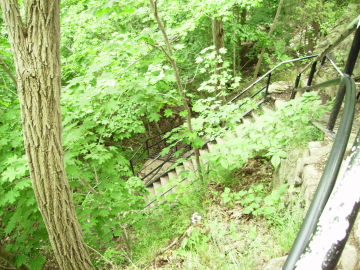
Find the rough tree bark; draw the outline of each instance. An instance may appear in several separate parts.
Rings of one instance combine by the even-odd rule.
[[[274,30],[277,23],[284,0],[280,0],[276,14],[272,25],[270,30],[268,34],[269,39],[270,38]],[[253,80],[255,80],[257,77],[260,67],[264,55],[265,49],[265,47],[262,47],[260,55],[254,72]]]
[[[220,56],[222,60],[222,62],[217,62],[216,60],[215,67],[215,74],[219,76],[221,75],[222,71],[223,71],[222,66],[224,59],[224,55],[220,53],[220,49],[225,47],[224,42],[224,29],[223,22],[221,19],[215,18],[212,20],[212,33],[217,59],[219,55]],[[216,94],[218,94],[224,90],[226,89],[219,89],[219,83],[214,87],[218,88],[216,92]],[[225,96],[221,96],[224,103],[226,102]]]
[[[28,0],[23,2],[26,17],[22,18],[19,9],[18,0],[0,0],[3,16],[7,29],[16,67],[18,93],[21,108],[24,142],[32,184],[40,211],[49,235],[51,245],[60,268],[66,270],[82,270],[93,269],[87,248],[83,240],[80,226],[77,219],[70,189],[66,176],[64,165],[64,154],[62,146],[62,130],[60,106],[61,80],[60,57],[60,0]]]

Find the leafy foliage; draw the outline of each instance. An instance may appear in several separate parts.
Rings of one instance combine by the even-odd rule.
[[[73,194],[79,220],[82,225],[87,243],[92,247],[104,253],[106,258],[113,258],[116,241],[123,237],[124,228],[135,220],[140,220],[134,226],[140,240],[134,250],[152,249],[148,244],[158,237],[163,243],[189,224],[185,216],[194,210],[201,211],[201,195],[183,196],[179,202],[182,207],[176,210],[164,207],[164,211],[144,221],[141,210],[145,203],[142,195],[147,193],[140,179],[131,176],[128,160],[143,140],[180,124],[179,118],[187,113],[180,109],[181,99],[176,90],[176,82],[167,57],[163,52],[164,42],[151,16],[147,1],[91,0],[82,1],[65,0],[61,2],[62,40],[61,46],[63,85],[61,101],[63,117],[63,135],[66,170]],[[291,1],[275,32],[273,40],[269,40],[265,33],[276,7],[275,1],[213,1],[171,1],[159,1],[160,11],[174,48],[174,57],[178,64],[189,103],[197,116],[194,120],[195,131],[191,134],[184,126],[174,129],[171,136],[172,144],[179,140],[196,147],[202,147],[204,136],[211,138],[224,135],[223,124],[234,132],[243,112],[255,106],[249,102],[240,111],[235,104],[222,105],[215,94],[220,90],[220,96],[235,93],[240,89],[242,68],[239,59],[245,55],[239,52],[244,44],[251,44],[248,58],[256,58],[257,46],[270,46],[267,64],[271,65],[274,59],[283,60],[298,52],[305,52],[303,44],[289,45],[298,25],[304,25],[305,31],[310,31],[309,11],[314,7],[318,10],[319,3],[306,1],[293,13]],[[0,238],[7,249],[17,255],[17,264],[27,263],[31,269],[41,269],[45,262],[45,255],[50,252],[47,234],[37,207],[31,184],[22,141],[20,112],[16,92],[16,86],[0,66],[1,77],[0,82],[0,212],[1,227]],[[320,115],[323,110],[319,105],[315,94],[307,93],[302,99],[284,104],[274,115],[261,115],[262,122],[243,125],[240,132],[249,134],[242,139],[231,141],[223,147],[221,154],[208,156],[211,160],[226,168],[241,166],[250,156],[261,155],[269,157],[276,168],[285,154],[284,147],[299,143],[305,135],[312,136],[314,132],[308,124],[311,119]],[[223,18],[225,33],[224,61],[219,75],[213,68],[222,59],[216,57],[211,44],[211,18]],[[320,21],[322,34],[326,34],[326,30],[341,12],[336,1],[325,1],[327,15],[320,13],[314,18]],[[5,28],[0,14],[0,57],[15,75],[15,70]],[[173,232],[164,229],[160,236],[158,228],[172,228]],[[189,249],[192,240],[197,241],[195,236],[184,248]],[[240,17],[245,9],[247,16]],[[167,216],[174,215],[171,219],[163,219]]]

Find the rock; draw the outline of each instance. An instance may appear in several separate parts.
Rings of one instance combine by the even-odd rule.
[[[290,185],[295,185],[295,181],[297,181],[298,182],[302,180],[295,177],[302,174],[296,170],[297,166],[301,170],[303,166],[300,163],[298,166],[298,162],[299,156],[302,156],[302,150],[295,149],[288,153],[287,152],[287,157],[286,159],[282,159],[279,169],[278,169],[273,177],[273,182],[272,182],[274,190],[278,189],[281,186],[286,183]]]
[[[360,5],[356,4],[350,4],[347,8],[346,13],[338,20],[334,29],[329,30],[330,34],[323,38],[319,42],[315,51],[318,53],[322,51],[330,45],[339,34],[345,30],[346,26],[352,22],[359,14],[360,10]],[[334,61],[335,61],[340,70],[343,70],[346,61],[348,56],[349,50],[351,46],[354,35],[352,33],[332,51],[329,56]],[[315,77],[316,83],[320,83],[339,76],[338,72],[335,70],[329,62],[326,62],[324,66],[320,67],[318,64],[318,69],[317,73]],[[338,89],[338,85],[324,88],[325,93],[331,98],[335,97],[336,93]],[[358,74],[360,71],[360,63],[358,60],[354,68],[354,74]]]
[[[355,247],[349,244],[347,244],[344,249],[340,260],[340,264],[342,268],[342,270],[356,270],[357,268],[357,261],[358,263],[357,256],[357,251]]]
[[[357,245],[360,246],[360,215],[358,214],[356,221],[353,228],[354,235],[356,242],[357,240]]]
[[[274,83],[269,86],[268,91],[270,93],[281,93],[289,89],[289,82],[284,81],[280,81],[275,83]]]
[[[281,257],[270,260],[262,269],[263,270],[281,270],[286,260],[287,256],[283,256],[285,257]]]

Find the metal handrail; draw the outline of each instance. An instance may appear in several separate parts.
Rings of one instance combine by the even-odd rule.
[[[338,67],[334,61],[327,55],[325,57],[332,65],[339,74],[340,75],[342,76],[344,74]]]
[[[170,131],[167,131],[149,138],[148,139],[144,141],[143,145],[140,146],[135,152],[129,160],[131,170],[134,175],[138,173],[139,172],[135,173],[134,168],[135,170],[135,166],[140,159],[141,158],[147,153],[147,156],[150,156],[150,149],[158,145],[163,142],[165,142],[166,145],[166,139],[162,138],[161,139],[161,140],[151,145],[149,145],[149,141],[162,136],[172,130],[168,130]],[[140,152],[141,148],[142,149],[145,148],[144,151]],[[174,127],[175,128],[179,127],[181,124]],[[137,154],[140,153],[139,155]]]
[[[236,96],[229,101],[229,102],[233,102],[236,100],[245,93],[247,92],[254,86],[261,81],[266,77],[270,75],[271,77],[271,73],[282,65],[294,62],[308,59],[313,58],[319,56],[317,55],[318,54],[314,55],[303,57],[287,60],[282,62],[278,64],[263,75],[256,80],[241,92]],[[270,83],[270,80],[268,80],[267,84],[267,88]]]
[[[347,143],[349,138],[354,117],[355,105],[355,87],[354,82],[348,75],[344,75],[343,77],[331,80],[331,81],[314,86],[306,87],[306,89],[311,89],[333,85],[337,83],[345,84],[346,91],[347,91],[343,115],[340,122],[339,131],[336,137],[322,176],[315,194],[301,228],[292,248],[290,252],[287,260],[282,270],[292,270],[300,256],[304,251],[309,239],[315,228],[318,220],[330,195],[335,183],[346,148]]]
[[[316,57],[318,55],[313,55],[309,56],[303,57],[287,60],[282,62],[278,64],[269,71],[262,76],[260,77],[254,82],[240,93],[229,101],[227,103],[234,102],[241,96],[247,92],[254,86],[265,78],[267,77],[267,84],[253,94],[252,94],[250,98],[253,98],[260,93],[265,89],[265,99],[266,97],[268,92],[268,88],[270,84],[271,74],[271,73],[282,65],[298,61],[300,61]],[[157,143],[153,145],[150,146],[146,145],[146,149],[142,155],[151,147],[165,140],[166,139],[162,139]],[[134,167],[132,159],[130,160],[130,165],[132,169],[132,171]],[[153,174],[153,171],[157,170],[159,171],[158,167],[148,174]],[[265,100],[262,100],[262,101],[258,103],[258,106],[262,104]],[[162,166],[167,162],[164,162],[158,166]],[[244,103],[240,104],[239,107],[240,107],[246,103],[245,101]],[[138,174],[139,172],[135,173],[134,170],[133,172],[134,174]],[[157,137],[162,135],[164,134],[159,134],[161,135],[154,136]]]
[[[297,269],[334,269],[337,265],[341,254],[349,237],[352,228],[355,222],[360,206],[360,196],[359,198],[360,183],[358,178],[360,174],[360,130],[359,130],[350,155],[346,161],[347,167],[337,181],[332,194],[327,203],[317,225],[316,230],[309,242],[309,246],[297,264]]]
[[[300,230],[282,270],[293,270],[302,254],[306,253],[305,249],[310,240],[310,236],[316,233],[315,229],[321,215],[334,187],[350,135],[354,118],[356,97],[355,88],[355,82],[350,78],[360,49],[360,16],[351,23],[352,27],[357,27],[346,64],[343,76],[314,86],[308,86],[299,90],[309,90],[315,88],[324,87],[335,84],[336,82],[340,83],[339,89],[337,95],[329,121],[328,128],[332,131],[336,118],[344,97],[345,96],[344,110],[341,119],[338,132],[335,138],[334,143],[315,194],[305,218]],[[321,269],[333,269],[337,264],[327,264],[324,260]],[[332,260],[337,262],[341,255],[342,249],[340,248],[336,254],[333,254]],[[326,55],[330,51],[328,47],[326,54],[322,53],[320,56]],[[352,32],[352,31],[348,26],[347,31]],[[336,46],[330,46],[332,49]],[[345,38],[341,35],[342,40]]]

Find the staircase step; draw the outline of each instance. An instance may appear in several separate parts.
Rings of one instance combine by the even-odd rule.
[[[161,186],[164,187],[165,187],[170,183],[169,178],[169,176],[164,176],[160,177]]]
[[[220,144],[225,144],[226,142],[226,140],[221,138],[217,138],[215,139],[218,145],[219,144],[222,145]]]
[[[161,193],[160,189],[162,188],[161,182],[159,181],[153,183],[154,191],[156,195],[160,195]]]
[[[179,176],[181,175],[179,174],[183,171],[185,171],[185,170],[184,166],[179,166],[175,168],[175,170],[179,178],[178,177],[179,181],[177,182],[187,183],[188,181],[188,179],[186,179],[183,181],[182,182],[183,178]]]
[[[243,125],[244,124],[251,124],[252,122],[252,121],[248,119],[250,118],[242,118]]]
[[[253,112],[252,110],[251,115],[255,121],[260,121],[260,117],[258,113],[254,111]]]
[[[264,114],[273,114],[275,111],[273,109],[266,107],[268,106],[263,105],[262,108],[264,112]]]
[[[275,103],[275,107],[278,111],[281,107],[282,109],[282,104],[286,101],[279,100],[276,100]]]
[[[170,171],[169,173],[168,171],[169,180],[170,182],[174,182],[178,180],[179,178],[176,172],[177,171]]]
[[[154,186],[151,186],[147,187],[147,188],[149,192],[149,193],[148,197],[150,198],[155,195],[155,191]]]
[[[247,134],[242,130],[241,126],[239,126],[235,128],[235,132],[238,138],[239,137],[240,138],[245,136]]]
[[[179,187],[175,186],[179,181],[180,181],[178,176],[176,172],[177,171],[172,171],[168,172],[168,175],[170,183],[171,183],[176,187],[173,187],[172,189],[172,193],[175,193],[178,188]]]
[[[174,163],[168,162],[164,163],[164,161],[158,160],[148,160],[147,162],[146,160],[144,167],[140,172],[140,174],[145,182],[150,179],[154,179],[157,176],[159,176],[169,169],[173,164]],[[157,169],[156,168],[161,165],[162,165],[162,167]],[[158,171],[152,171],[156,169]],[[143,177],[148,176],[145,178]]]
[[[184,169],[189,171],[191,172],[195,171],[195,168],[191,160],[187,160],[183,162],[184,168]]]
[[[203,164],[209,163],[208,162],[209,160],[201,156],[208,154],[209,152],[209,151],[205,149],[201,149],[199,150],[200,154],[200,159]]]
[[[216,146],[215,148],[216,145],[212,143],[208,143],[207,146],[207,147],[210,153],[211,152],[220,152],[220,151]]]
[[[235,139],[237,137],[233,132],[227,131],[225,134],[225,135],[224,139],[226,140],[230,139],[229,140]]]

